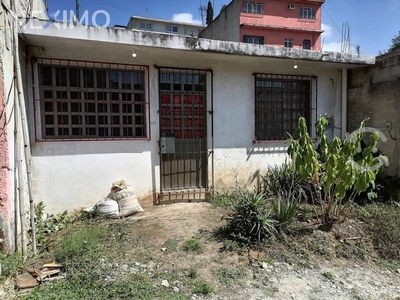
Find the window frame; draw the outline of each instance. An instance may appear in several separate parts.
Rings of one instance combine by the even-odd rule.
[[[256,36],[244,35],[243,38],[243,43],[253,44],[258,45],[262,45],[266,44],[264,42],[264,37],[262,36]],[[253,42],[257,39],[260,41],[257,43]],[[251,38],[252,42],[249,41]]]
[[[32,62],[34,110],[34,116],[35,138],[37,142],[90,141],[130,141],[151,140],[150,119],[150,106],[149,67],[145,65],[124,64],[92,61],[71,60],[48,58],[34,58]],[[45,78],[42,74],[44,68],[51,71],[48,83],[43,85]],[[113,76],[117,76],[117,86],[111,86]],[[93,78],[85,77],[85,72],[91,73]],[[78,84],[71,84],[72,78],[76,78]],[[52,122],[46,123],[47,116],[52,117]],[[118,118],[118,123],[113,123],[113,118]],[[53,132],[48,134],[45,129],[52,129],[47,132]],[[45,96],[46,91],[51,97]],[[74,130],[79,134],[73,134]],[[77,76],[72,77],[71,73]],[[60,77],[63,82],[59,82]]]
[[[176,25],[166,25],[166,32],[169,33],[178,33],[179,31],[179,27]],[[174,30],[176,27],[176,31]]]
[[[315,8],[307,7],[300,7],[299,14],[299,18],[302,19],[312,20],[316,20],[316,12]]]
[[[273,142],[282,142],[288,139],[287,132],[293,134],[297,125],[298,117],[294,115],[298,113],[306,118],[310,135],[315,137],[315,131],[312,120],[316,120],[318,79],[316,76],[308,75],[296,75],[263,73],[254,73],[254,143]],[[284,118],[290,114],[290,118]],[[308,84],[309,90],[306,89]],[[290,125],[288,129],[288,122]]]
[[[304,39],[303,42],[303,49],[306,50],[311,50],[311,40],[308,39]],[[305,44],[308,43],[309,47],[305,47]]]
[[[143,22],[139,22],[139,29],[142,30],[153,31],[153,28],[152,23]],[[143,27],[142,25],[143,23]]]
[[[257,14],[261,15],[264,14],[264,8],[263,3],[246,1],[243,1],[242,4],[242,12],[245,13],[253,14]]]
[[[284,47],[287,48],[293,48],[294,43],[293,42],[293,38],[285,38],[284,41]]]

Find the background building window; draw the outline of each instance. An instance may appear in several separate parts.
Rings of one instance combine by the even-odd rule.
[[[309,40],[304,40],[303,43],[303,49],[307,50],[311,50],[311,41]]]
[[[139,29],[146,30],[150,30],[151,32],[152,28],[152,24],[150,23],[148,23],[140,22],[139,25]]]
[[[39,99],[35,99],[35,103],[37,126],[41,132],[39,139],[47,140],[132,139],[138,138],[142,139],[147,137],[147,128],[146,124],[148,107],[148,103],[146,100],[145,67],[139,66],[102,63],[65,61],[53,59],[39,59],[38,65],[39,91]]]
[[[316,19],[315,9],[313,8],[300,8],[300,18],[307,19]]]
[[[243,1],[243,5],[242,10],[244,13],[261,14],[263,14],[263,5],[262,3],[258,3],[252,2]]]
[[[244,43],[257,44],[264,45],[264,37],[256,36],[252,36],[244,35],[243,40]]]
[[[166,32],[173,33],[178,33],[178,27],[173,25],[167,25],[166,28]]]
[[[255,76],[255,125],[256,141],[263,141],[274,140],[278,141],[285,140],[289,137],[287,133],[293,135],[298,123],[299,116],[305,117],[310,128],[314,108],[312,107],[313,91],[316,98],[316,84],[317,78],[309,76],[268,74],[258,73]],[[315,108],[316,106],[316,99],[315,100]]]
[[[293,39],[284,39],[284,47],[291,48],[293,48]]]

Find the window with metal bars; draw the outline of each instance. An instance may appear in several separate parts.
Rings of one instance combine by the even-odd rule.
[[[51,59],[38,58],[37,63],[37,79],[39,83],[39,87],[35,95],[36,125],[37,139],[46,141],[57,140],[97,140],[120,139],[147,139],[148,104],[146,92],[146,67],[142,66]]]
[[[260,36],[252,36],[244,35],[243,37],[243,41],[244,43],[257,44],[264,45],[264,37]]]
[[[256,141],[280,141],[285,140],[289,137],[288,133],[293,135],[298,123],[299,116],[305,117],[310,127],[312,116],[316,106],[316,98],[317,78],[312,76],[292,75],[286,75],[255,73],[255,129]]]

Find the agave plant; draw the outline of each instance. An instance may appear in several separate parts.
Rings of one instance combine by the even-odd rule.
[[[276,226],[278,223],[272,216],[271,210],[269,208],[265,198],[265,194],[254,191],[255,192],[245,193],[242,194],[233,208],[233,212],[230,217],[228,223],[227,228],[231,235],[235,240],[246,244],[250,244],[256,242],[260,242],[267,237],[277,234]]]

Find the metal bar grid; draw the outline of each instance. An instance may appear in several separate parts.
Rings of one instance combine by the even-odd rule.
[[[179,201],[188,200],[199,200],[202,196],[206,197],[209,193],[208,174],[208,164],[207,107],[207,74],[208,70],[178,68],[158,67],[159,72],[160,120],[160,129],[161,139],[167,137],[172,138],[174,146],[172,151],[163,149],[160,141],[160,187],[159,202],[169,200]]]
[[[298,119],[301,115],[306,118],[311,134],[311,120],[313,113],[316,109],[317,100],[315,91],[317,87],[317,77],[304,75],[294,75],[254,73],[255,103],[255,142],[270,141],[282,141],[288,138],[288,134],[293,135],[298,123]]]
[[[37,141],[76,141],[95,140],[99,141],[116,140],[148,140],[150,136],[149,129],[150,115],[148,81],[149,71],[147,66],[88,61],[68,60],[48,58],[34,58],[38,71],[38,83],[39,97],[35,96],[34,105],[36,118],[35,127]],[[41,135],[37,134],[36,126],[41,126]]]

